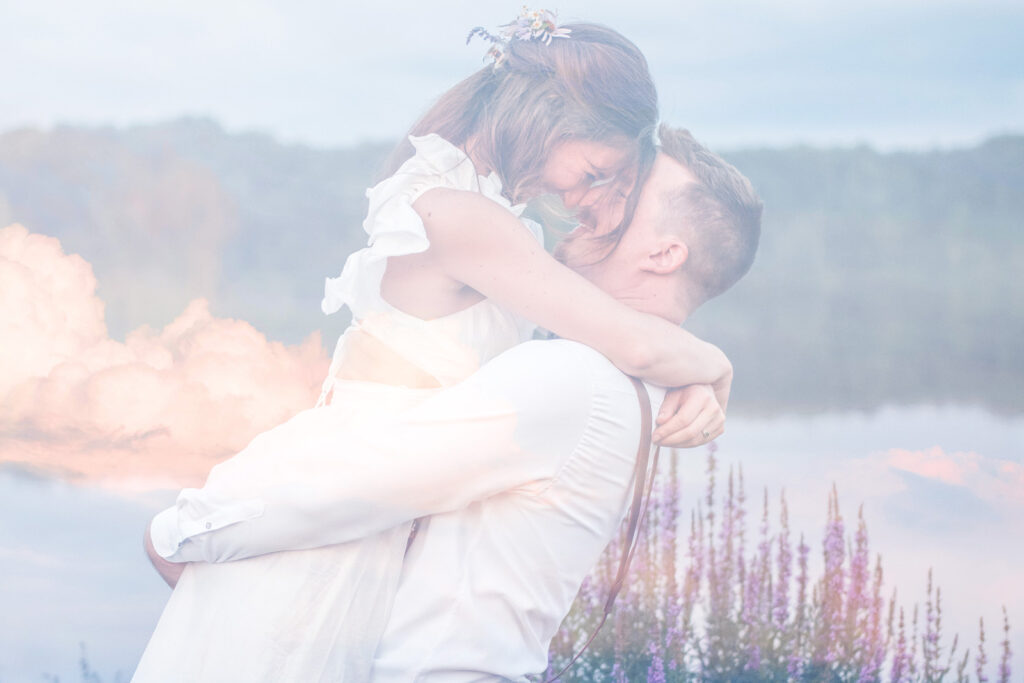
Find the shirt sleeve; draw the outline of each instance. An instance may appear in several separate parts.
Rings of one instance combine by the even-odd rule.
[[[338,429],[329,416],[334,406],[310,410],[254,440],[243,452],[215,468],[204,488],[183,490],[174,506],[158,514],[150,529],[158,554],[172,561],[228,561],[282,550],[310,548],[351,541],[422,516],[455,510],[494,494],[527,486],[536,487],[554,479],[585,436],[593,402],[592,354],[607,362],[590,348],[562,340],[526,342],[498,356],[470,378],[399,415],[355,428]]]

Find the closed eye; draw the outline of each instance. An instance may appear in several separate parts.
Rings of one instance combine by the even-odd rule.
[[[613,175],[608,177],[594,180],[590,185],[591,189],[603,186],[611,183],[616,180],[616,176]]]

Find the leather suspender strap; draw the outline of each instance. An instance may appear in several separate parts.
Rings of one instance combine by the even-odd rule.
[[[615,600],[624,585],[635,550],[642,519],[645,515],[657,468],[660,446],[651,454],[653,424],[652,419],[652,410],[648,392],[641,381],[633,377],[629,377],[636,391],[641,410],[641,423],[640,442],[636,458],[633,497],[628,518],[627,532],[616,577],[609,589],[609,593],[605,603],[601,620],[584,645],[564,668],[544,683],[551,683],[566,673],[575,663],[594,639],[609,617]]]
[[[637,455],[634,483],[634,494],[630,509],[626,542],[620,561],[619,571],[610,589],[605,608],[605,617],[609,613],[616,597],[624,584],[630,563],[635,552],[640,523],[646,511],[647,498],[644,493],[649,493],[655,475],[660,447],[656,449],[651,459],[652,411],[649,396],[644,384],[635,378],[630,377],[638,396],[641,409],[641,440]],[[648,466],[649,460],[653,461],[653,466]]]

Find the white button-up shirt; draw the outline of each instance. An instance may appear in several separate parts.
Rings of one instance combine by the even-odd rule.
[[[375,662],[373,680],[459,682],[514,679],[545,670],[549,644],[583,580],[617,530],[629,503],[640,433],[640,409],[632,382],[599,353],[575,342],[556,340],[524,343],[500,355],[460,385],[445,390],[411,410],[353,431],[324,436],[320,445],[342,476],[306,481],[299,501],[294,483],[286,480],[253,498],[212,500],[200,490],[185,491],[176,506],[157,516],[152,534],[156,550],[168,559],[222,561],[288,548],[317,546],[360,538],[428,514],[407,557],[394,604]],[[663,398],[662,390],[649,386],[654,414]]]

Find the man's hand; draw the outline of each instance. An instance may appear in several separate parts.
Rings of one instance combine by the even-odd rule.
[[[150,527],[148,524],[144,534],[144,546],[147,554],[153,566],[170,587],[174,588],[180,577],[187,563],[179,563],[171,562],[163,558],[156,552],[151,539]]]
[[[691,385],[668,391],[656,420],[657,427],[653,434],[653,441],[662,446],[676,448],[690,448],[706,444],[724,433],[725,413],[716,396],[715,390],[710,385]]]

